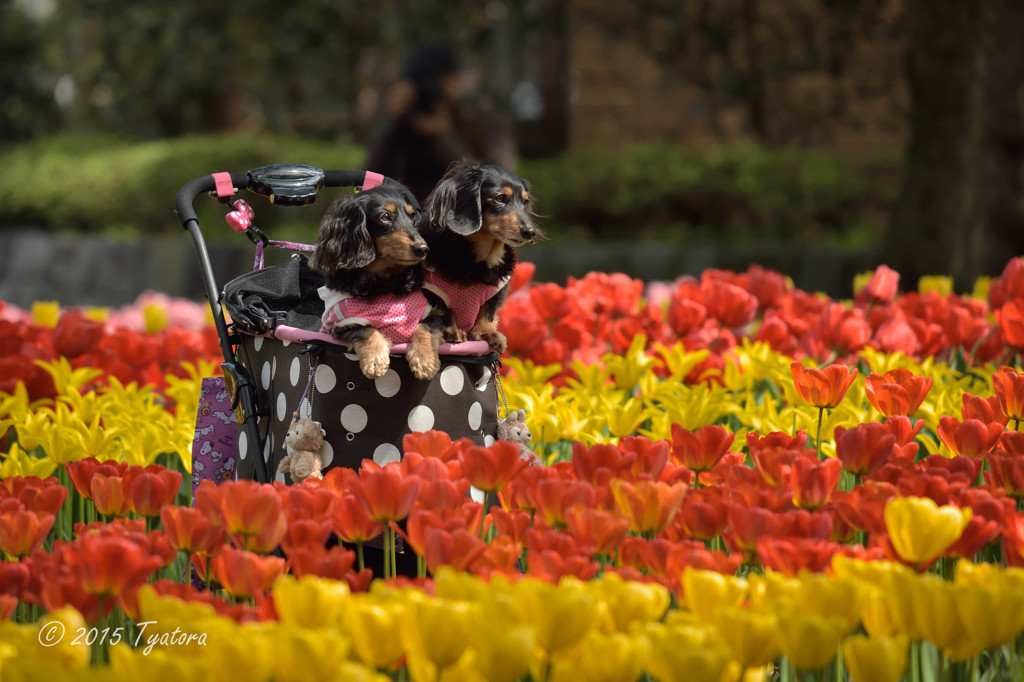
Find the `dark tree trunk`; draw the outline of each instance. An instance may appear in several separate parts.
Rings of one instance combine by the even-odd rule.
[[[903,274],[905,288],[913,288],[921,275],[952,275],[958,290],[968,289],[979,275],[997,275],[1010,257],[1024,253],[1024,224],[1022,172],[1024,165],[1024,124],[1021,93],[1024,71],[1024,49],[1018,33],[1024,22],[1024,4],[1016,0],[986,0],[980,3],[957,0],[910,0],[912,26],[906,73],[911,97],[910,121],[911,129],[904,180],[886,239],[886,262]]]

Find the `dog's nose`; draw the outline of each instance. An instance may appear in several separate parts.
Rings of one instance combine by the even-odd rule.
[[[530,225],[526,225],[520,228],[520,232],[522,237],[527,240],[531,240],[535,238],[536,234],[536,229]]]
[[[412,244],[411,248],[412,252],[416,257],[421,258],[426,257],[429,251],[428,245],[424,242],[417,242]]]

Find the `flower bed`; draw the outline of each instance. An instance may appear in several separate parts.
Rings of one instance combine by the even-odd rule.
[[[484,448],[433,430],[408,435],[400,463],[332,471],[298,487],[241,481],[203,485],[192,502],[186,491],[199,380],[216,369],[216,341],[207,325],[162,327],[159,309],[149,306],[150,330],[127,331],[89,314],[40,306],[32,313],[6,309],[5,360],[29,373],[0,395],[0,429],[5,430],[0,478],[0,674],[13,679],[85,674],[194,677],[220,674],[253,678],[577,680],[818,678],[872,680],[1017,675],[1024,628],[1024,441],[1018,429],[1024,410],[1024,377],[1019,372],[1024,261],[1017,259],[970,297],[941,291],[942,280],[899,294],[897,274],[883,267],[858,284],[852,301],[835,301],[796,290],[777,273],[751,268],[747,273],[709,272],[700,279],[651,286],[598,272],[561,286],[533,283],[522,266],[502,319],[513,356],[503,361],[508,408],[525,408],[544,467],[523,464],[516,445],[500,441]],[[368,566],[363,543],[384,535],[384,567],[376,579]],[[124,335],[135,339],[124,365],[110,364],[116,350]],[[400,575],[396,535],[416,567]],[[501,502],[489,509],[469,495],[472,486]],[[188,358],[159,352],[185,346]]]

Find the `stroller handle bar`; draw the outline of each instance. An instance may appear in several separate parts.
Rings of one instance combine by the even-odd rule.
[[[265,196],[274,204],[299,206],[311,203],[315,200],[317,192],[324,187],[359,187],[372,178],[376,184],[395,182],[388,178],[362,171],[325,171],[315,167],[296,164],[275,164],[240,173],[219,173],[200,177],[187,182],[176,195],[176,211],[183,227],[192,237],[224,360],[222,366],[237,420],[246,430],[251,444],[262,443],[257,423],[258,409],[254,384],[244,367],[235,361],[234,350],[221,303],[223,295],[217,285],[210,257],[193,204],[198,195],[215,192],[221,199],[233,195],[236,189],[246,189]],[[254,469],[259,483],[268,483],[272,479],[261,451],[254,453]]]

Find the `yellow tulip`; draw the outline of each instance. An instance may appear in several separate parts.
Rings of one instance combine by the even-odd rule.
[[[214,628],[210,635],[208,643],[203,652],[210,679],[264,680],[272,677],[271,658],[276,656],[276,627],[272,631],[270,625],[262,623],[248,623],[241,626],[231,626],[227,629]]]
[[[90,367],[84,367],[73,369],[69,360],[63,356],[51,361],[36,361],[36,364],[46,370],[52,377],[58,394],[63,395],[71,388],[80,390],[88,383],[104,373],[100,370]]]
[[[619,438],[631,435],[646,418],[644,404],[639,398],[631,397],[623,404],[610,404],[602,400],[602,409],[606,415],[608,428],[612,437]]]
[[[713,571],[685,568],[683,575],[684,601],[687,607],[706,623],[715,623],[715,610],[723,607],[738,606],[742,603],[748,592],[748,584],[746,579],[721,574]]]
[[[524,624],[511,624],[491,617],[488,613],[476,623],[472,637],[472,647],[475,654],[475,668],[480,674],[482,678],[491,682],[514,682],[526,674],[534,660],[535,634],[529,626]]]
[[[840,641],[849,631],[851,626],[847,619],[839,617],[825,617],[803,611],[800,607],[794,605],[785,608],[778,613],[778,641],[782,653],[797,671],[811,671],[821,669],[834,659],[838,651]]]
[[[885,505],[884,519],[893,547],[902,559],[917,566],[932,561],[941,555],[958,540],[971,517],[970,507],[962,509],[949,505],[939,507],[931,498],[915,497],[894,497]]]
[[[964,623],[967,631],[963,646],[953,645],[949,656],[955,660],[966,660],[986,649],[1001,646],[1014,640],[1024,628],[1024,592],[1018,589],[1007,589],[998,585],[968,585],[956,584],[954,605],[960,622]]]
[[[441,599],[410,592],[405,604],[404,616],[398,624],[402,643],[407,653],[422,658],[441,671],[455,663],[467,649],[470,637],[480,616],[479,605],[466,602]]]
[[[675,627],[656,624],[644,630],[651,645],[646,669],[661,682],[719,682],[729,661],[729,650],[709,630],[701,631],[692,627]]]
[[[364,664],[380,669],[388,668],[398,661],[404,653],[401,638],[394,636],[403,617],[404,601],[393,597],[376,595],[367,595],[360,598],[352,599],[344,613],[345,632],[350,636],[354,656]]]
[[[732,657],[745,669],[764,667],[772,662],[781,653],[778,634],[778,620],[777,615],[765,609],[755,608],[740,608],[733,606],[723,606],[715,612],[715,624],[719,635],[731,651]]]
[[[909,643],[905,637],[885,638],[856,635],[848,638],[842,643],[843,663],[853,682],[896,682],[902,677],[907,665]]]
[[[960,618],[956,605],[959,596],[957,586],[932,573],[916,577],[910,591],[911,607],[921,636],[948,655],[969,648],[970,626]]]
[[[60,306],[58,302],[54,301],[35,301],[31,307],[31,312],[34,323],[41,326],[51,327],[56,327],[60,316]]]
[[[891,624],[896,632],[912,640],[920,640],[924,638],[924,633],[916,616],[917,598],[919,585],[918,576],[912,572],[892,571],[886,575],[883,592]]]
[[[347,583],[311,576],[299,578],[289,575],[285,575],[275,580],[271,594],[280,624],[312,629],[333,627],[340,623],[344,610],[351,600],[351,594]]]
[[[547,660],[578,644],[595,623],[598,612],[598,599],[581,581],[574,579],[563,579],[557,586],[529,577],[510,585],[510,591],[514,598],[514,605],[520,622],[532,628],[535,634],[536,644],[543,659]]]
[[[273,629],[271,668],[275,682],[323,682],[336,679],[337,671],[347,657],[349,649],[348,639],[338,631],[327,629],[310,630],[299,627],[281,625]]]
[[[170,649],[153,649],[147,652],[144,647],[133,649],[129,644],[122,641],[109,649],[110,662],[108,671],[110,679],[145,680],[156,682],[173,682],[184,679],[198,679],[209,674],[204,659],[181,655]]]
[[[608,629],[621,632],[629,632],[634,624],[658,621],[664,616],[671,602],[671,595],[666,587],[657,583],[646,583],[635,581],[627,581],[617,574],[610,573],[591,583],[601,601],[602,612],[606,617]]]
[[[867,597],[867,591],[864,585],[857,580],[838,578],[830,578],[826,575],[806,572],[801,572],[797,580],[798,588],[794,596],[795,601],[807,613],[821,618],[834,617],[839,618],[848,623],[848,632],[856,626]]]
[[[161,305],[154,303],[148,303],[143,306],[143,314],[145,330],[149,334],[155,334],[167,327],[168,323],[168,318],[166,309]]]
[[[588,633],[579,646],[567,657],[556,662],[552,669],[551,679],[555,682],[618,682],[626,680],[637,680],[640,676],[648,657],[649,645],[645,637],[629,635],[619,632],[607,634],[594,630]]]
[[[645,335],[636,335],[625,353],[621,355],[609,354],[602,356],[602,361],[607,367],[614,384],[618,388],[630,391],[634,389],[642,376],[655,364],[656,360],[648,355],[645,351],[647,340]]]
[[[922,294],[934,291],[941,296],[947,296],[953,292],[953,278],[948,276],[932,275],[920,276],[918,283],[918,292]]]
[[[29,641],[25,649],[29,651],[36,650],[38,657],[53,660],[66,670],[82,670],[88,666],[91,653],[90,647],[75,641],[76,635],[88,627],[81,614],[70,605],[48,612],[39,618],[34,628],[36,632],[36,642]]]
[[[869,591],[860,615],[861,622],[868,634],[875,637],[895,637],[904,631],[894,620],[890,607],[890,600],[883,589],[874,589]]]
[[[34,457],[23,450],[17,443],[12,443],[7,454],[0,458],[0,479],[18,476],[36,476],[43,478],[51,476],[58,466],[56,462],[46,457]]]
[[[107,307],[99,307],[89,306],[82,309],[84,317],[95,322],[105,323],[109,319],[110,309]]]

